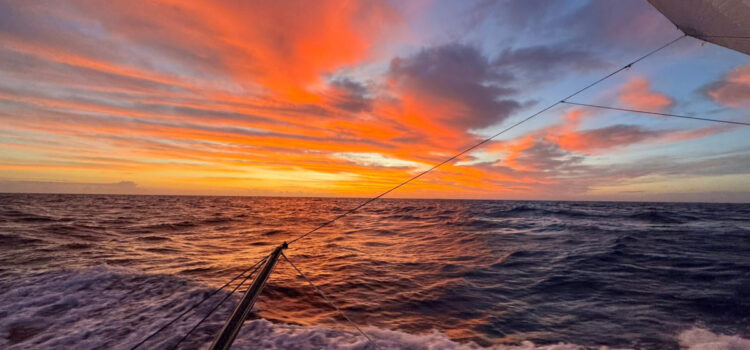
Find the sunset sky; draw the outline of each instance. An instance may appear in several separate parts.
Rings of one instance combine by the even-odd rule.
[[[175,1],[0,1],[0,192],[38,192],[323,196],[373,196],[518,121],[682,34],[645,0],[609,1]],[[392,193],[390,197],[516,199],[750,201],[750,127],[560,105],[450,164]],[[577,102],[750,122],[750,56],[687,37],[573,99]]]

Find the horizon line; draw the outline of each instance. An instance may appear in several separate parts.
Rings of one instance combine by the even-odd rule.
[[[92,193],[70,192],[0,192],[0,195],[61,195],[84,196],[139,196],[162,197],[223,197],[246,198],[295,198],[318,199],[369,199],[373,197],[351,196],[317,196],[295,195],[243,195],[221,194],[209,195],[211,194],[167,194],[145,193]],[[750,201],[727,202],[713,201],[677,201],[655,200],[611,200],[603,199],[599,200],[589,199],[494,199],[472,198],[435,198],[413,197],[390,197],[388,198],[380,198],[387,200],[426,200],[449,201],[497,201],[520,202],[572,202],[595,203],[616,203],[683,204],[750,204]]]

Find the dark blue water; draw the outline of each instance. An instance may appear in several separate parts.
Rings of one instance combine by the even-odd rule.
[[[656,349],[750,348],[750,204],[717,204],[412,200],[387,199],[376,203],[292,245],[286,254],[383,348],[388,349],[575,349],[601,346]],[[358,199],[40,195],[0,195],[0,346],[7,348],[128,348],[285,241],[358,204]],[[238,348],[371,349],[285,262],[279,263],[255,312],[238,339]],[[144,348],[170,348],[226,293],[222,292],[151,340]],[[179,347],[205,349],[238,298],[233,297]]]

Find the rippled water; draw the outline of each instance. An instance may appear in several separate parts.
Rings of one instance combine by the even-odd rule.
[[[292,245],[285,253],[384,348],[399,349],[521,348],[566,349],[603,346],[658,349],[695,348],[714,343],[729,349],[750,349],[750,244],[750,205],[724,204],[527,202],[503,201],[385,200],[375,203]],[[128,348],[282,243],[360,203],[357,199],[49,195],[0,195],[0,346],[8,348]],[[238,338],[238,347],[371,349],[283,260],[275,270],[255,313]],[[170,348],[226,293],[222,292],[147,343],[144,348]],[[205,348],[237,300],[234,296],[180,346],[186,349]]]

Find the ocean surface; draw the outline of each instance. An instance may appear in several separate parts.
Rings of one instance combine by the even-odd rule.
[[[285,254],[384,349],[643,349],[750,350],[750,204],[717,204],[418,200],[385,199],[377,202],[291,245]],[[360,199],[299,198],[59,195],[0,194],[0,349],[128,349],[269,253],[274,247],[357,205]],[[295,349],[375,349],[281,259],[251,317],[243,328],[234,348]],[[238,293],[228,296],[239,279],[142,345],[142,349],[170,349],[225,296],[227,301],[179,345],[180,349],[205,349],[239,298]]]

